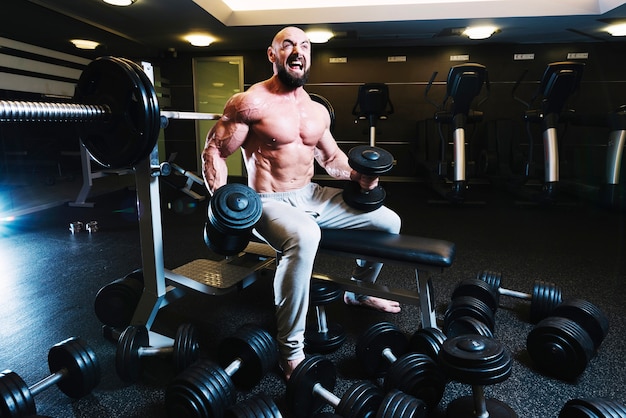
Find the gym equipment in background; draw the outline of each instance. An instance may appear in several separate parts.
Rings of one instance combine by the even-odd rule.
[[[520,99],[515,93],[526,73],[525,71],[517,81],[512,91],[513,97],[528,108],[524,114],[524,120],[527,128],[529,144],[524,172],[522,180],[512,184],[516,192],[522,194],[526,200],[544,204],[555,203],[557,196],[560,177],[558,127],[574,110],[565,108],[571,96],[578,91],[582,77],[585,63],[564,61],[550,63],[545,70],[541,79],[538,89],[529,102]],[[544,161],[543,180],[540,191],[525,191],[523,185],[532,188],[538,184],[531,184],[530,180],[536,177],[534,161],[534,140],[530,124],[539,124],[542,132]],[[531,107],[537,99],[540,105],[533,109]]]
[[[441,104],[436,104],[427,97],[438,72],[434,72],[425,89],[425,99],[436,107],[434,119],[437,124],[440,138],[438,160],[434,175],[437,178],[432,181],[432,186],[436,192],[452,203],[466,203],[466,191],[468,187],[468,171],[474,172],[474,162],[468,160],[466,150],[468,143],[466,133],[468,124],[475,124],[483,120],[483,112],[471,109],[472,102],[479,96],[484,84],[488,95],[489,89],[488,73],[485,66],[477,63],[468,63],[451,67],[448,74],[446,84],[446,94]],[[452,159],[448,160],[447,156],[448,140],[443,128],[446,124],[452,131]],[[489,96],[485,96],[475,106],[479,107]],[[472,167],[471,171],[467,167]],[[471,140],[469,144],[471,148]]]
[[[376,133],[377,125],[379,120],[386,120],[388,116],[394,113],[394,108],[390,98],[388,85],[383,83],[366,83],[359,86],[357,100],[352,110],[352,114],[357,117],[355,124],[360,120],[367,120],[369,125],[369,146],[376,146]]]

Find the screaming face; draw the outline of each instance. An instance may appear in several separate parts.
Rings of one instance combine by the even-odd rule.
[[[298,54],[292,54],[287,59],[285,65],[279,62],[276,63],[278,77],[287,87],[300,87],[306,84],[310,70],[308,67],[305,71],[306,65],[306,61],[304,57]]]

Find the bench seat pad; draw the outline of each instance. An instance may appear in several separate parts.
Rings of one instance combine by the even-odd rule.
[[[373,258],[412,264],[418,264],[439,267],[450,267],[455,257],[455,244],[448,241],[379,231],[340,229],[323,229],[320,247],[323,251],[348,253],[365,258],[369,256]]]

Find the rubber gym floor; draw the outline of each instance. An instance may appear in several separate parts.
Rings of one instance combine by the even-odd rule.
[[[609,319],[609,333],[579,379],[571,383],[544,375],[534,366],[526,351],[526,337],[533,327],[525,318],[527,302],[504,297],[496,315],[495,335],[513,356],[512,374],[505,382],[485,387],[485,396],[506,402],[521,417],[556,418],[566,401],[576,398],[604,398],[626,403],[626,345],[623,338],[626,325],[626,229],[624,212],[607,210],[569,195],[567,205],[540,206],[520,203],[518,198],[490,185],[470,188],[470,195],[485,204],[453,205],[433,202],[433,192],[424,183],[386,183],[387,203],[403,217],[403,233],[454,241],[458,250],[453,266],[433,276],[438,317],[441,321],[455,284],[486,269],[502,272],[504,287],[529,293],[535,280],[553,281],[562,288],[564,299],[582,298],[598,306]],[[138,383],[124,384],[115,373],[115,345],[101,334],[101,325],[92,308],[97,290],[141,266],[141,260],[135,192],[129,187],[93,197],[94,208],[79,208],[62,205],[31,213],[4,225],[0,237],[0,348],[0,369],[14,370],[30,385],[47,376],[47,353],[52,345],[71,336],[80,336],[94,349],[102,370],[101,382],[88,396],[72,401],[54,386],[35,396],[38,414],[53,417],[166,417],[164,391],[175,372],[167,358],[142,358],[142,373]],[[192,323],[200,330],[201,357],[214,358],[219,342],[245,323],[256,323],[275,333],[270,279],[262,279],[242,291],[220,296],[189,294],[160,310],[153,329],[172,336],[180,323]],[[338,378],[334,393],[340,396],[355,382],[367,379],[381,385],[382,380],[366,377],[355,358],[355,341],[371,324],[390,320],[410,336],[419,326],[418,307],[404,305],[401,314],[384,314],[334,303],[327,308],[328,321],[341,323],[347,333],[347,341],[339,350],[325,355],[336,365]],[[184,216],[164,209],[162,220],[165,267],[171,269],[197,258],[213,258],[203,243],[204,206]],[[285,403],[285,384],[277,369],[266,375],[253,390],[236,392],[239,402],[260,392],[274,399],[285,417],[292,416]],[[378,282],[389,286],[414,288],[414,272],[406,267],[384,266]],[[348,277],[353,261],[320,254],[316,263],[316,273]],[[454,399],[472,394],[470,386],[450,381],[438,408],[429,416],[444,417],[446,406]],[[98,221],[99,232],[72,234],[67,227],[71,221]]]

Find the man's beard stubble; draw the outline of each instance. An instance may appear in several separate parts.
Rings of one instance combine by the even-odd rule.
[[[277,75],[280,81],[287,86],[292,88],[301,87],[305,85],[308,80],[310,69],[307,69],[301,77],[296,77],[289,73],[285,67],[285,66],[279,64],[277,67]]]

